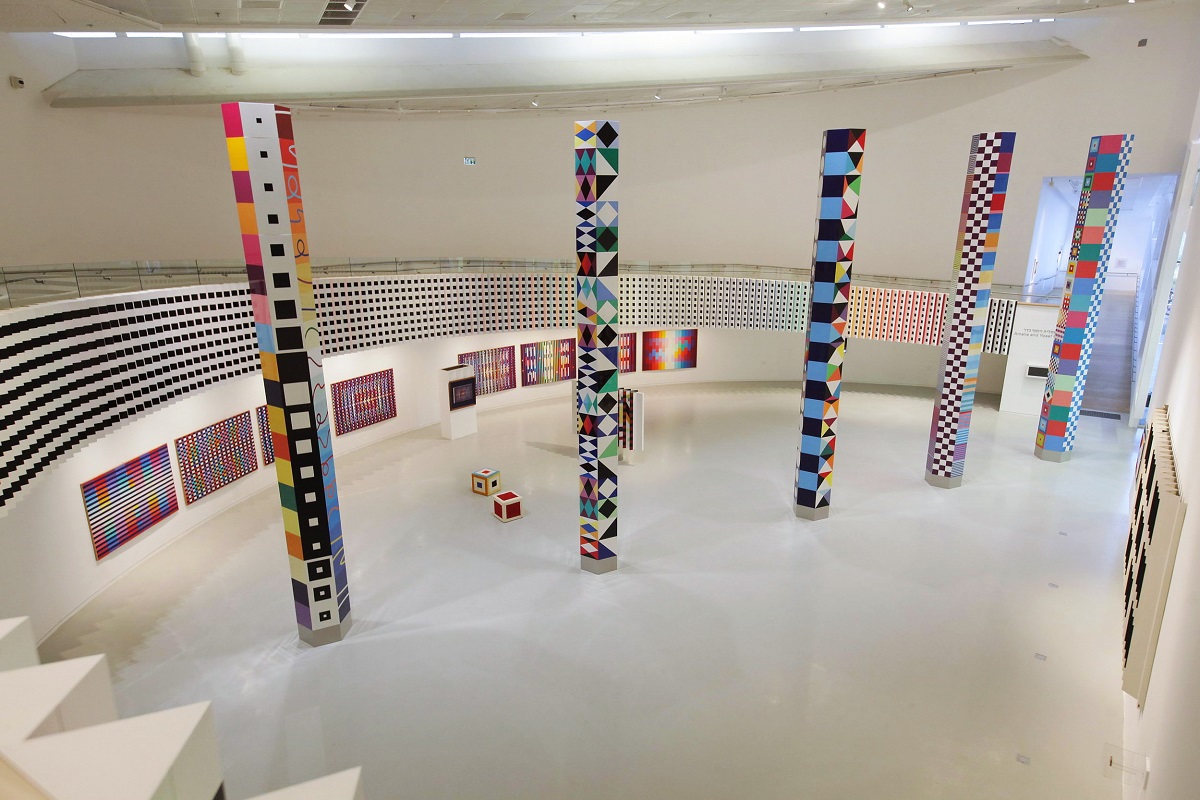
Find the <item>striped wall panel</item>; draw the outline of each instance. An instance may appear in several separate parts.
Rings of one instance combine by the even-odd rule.
[[[99,561],[179,509],[168,446],[164,444],[82,484],[81,491],[96,559]]]

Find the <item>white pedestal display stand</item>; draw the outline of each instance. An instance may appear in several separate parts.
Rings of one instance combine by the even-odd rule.
[[[443,368],[444,389],[440,403],[441,409],[441,434],[443,438],[451,440],[477,433],[476,407],[476,390],[474,368],[468,364]]]

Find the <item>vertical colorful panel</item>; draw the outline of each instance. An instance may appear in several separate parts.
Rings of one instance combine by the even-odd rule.
[[[189,504],[257,469],[251,413],[247,411],[176,439],[175,444],[185,502]]]
[[[540,385],[575,379],[576,373],[576,340],[572,338],[521,344],[522,386]]]
[[[81,491],[96,560],[100,560],[178,510],[178,506],[168,447],[164,444],[150,451],[82,484]]]
[[[1073,236],[1067,272],[1036,438],[1035,454],[1044,460],[1063,461],[1068,459],[1072,450],[1108,267],[1134,136],[1130,134],[1098,136],[1091,140]]]
[[[301,639],[315,646],[340,640],[350,625],[350,602],[332,447],[332,439],[300,181],[290,111],[285,107],[259,103],[227,103],[222,106],[229,156],[260,355],[291,576],[294,606]]]
[[[336,434],[340,435],[397,417],[393,370],[388,369],[330,384],[331,388]]]
[[[619,413],[617,396],[619,371],[618,318],[618,207],[616,185],[619,168],[619,124],[613,121],[597,120],[574,123],[574,155],[576,198],[576,316],[578,332],[577,373],[577,426],[580,466],[580,542],[581,568],[598,574],[617,568],[615,541],[617,534],[617,474]]]
[[[619,373],[631,373],[637,371],[637,356],[638,352],[636,332],[618,334],[618,355]]]
[[[463,353],[458,355],[458,364],[472,366],[475,371],[477,395],[489,394],[516,388],[515,348],[510,346]]]
[[[857,338],[930,345],[939,345],[942,341],[946,296],[943,292],[874,287],[852,286],[848,311],[846,334],[847,338]]]
[[[797,516],[812,519],[828,517],[832,485],[837,422],[858,208],[865,143],[865,129],[834,129],[825,132],[822,149],[816,229],[809,294],[810,301],[805,360],[800,444],[797,455],[794,510]]]
[[[275,458],[273,441],[270,429],[267,406],[261,405],[256,408],[256,418],[259,436],[259,442],[262,453],[262,462],[265,467],[275,462]]]
[[[950,489],[961,485],[963,475],[979,367],[989,315],[992,283],[1015,137],[1013,132],[979,133],[972,138],[962,204],[954,266],[956,285],[947,327],[939,395],[934,407],[927,455],[926,480],[932,485]]]
[[[642,371],[652,371],[695,368],[697,364],[697,353],[698,333],[697,329],[647,331],[642,333]]]

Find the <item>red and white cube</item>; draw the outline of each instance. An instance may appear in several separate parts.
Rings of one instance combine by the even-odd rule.
[[[493,515],[502,522],[507,522],[522,518],[522,498],[513,491],[503,491],[493,497]]]

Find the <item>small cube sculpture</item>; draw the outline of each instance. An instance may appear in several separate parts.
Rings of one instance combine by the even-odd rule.
[[[503,522],[507,522],[522,518],[521,497],[513,491],[507,491],[499,493],[493,499],[493,515]]]
[[[488,496],[492,495],[499,491],[501,487],[501,476],[500,471],[487,468],[472,472],[472,491],[477,494]]]

